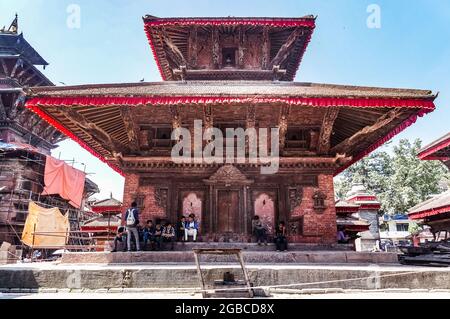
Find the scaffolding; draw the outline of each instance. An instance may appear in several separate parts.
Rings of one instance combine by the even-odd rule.
[[[64,214],[68,214],[70,226],[70,232],[63,234],[51,233],[53,234],[34,233],[33,236],[37,235],[56,236],[63,236],[68,238],[66,247],[39,247],[46,255],[53,250],[64,248],[68,250],[81,251],[92,250],[94,245],[92,234],[81,231],[80,225],[85,221],[92,218],[95,214],[84,210],[84,202],[79,209],[75,208],[70,205],[67,200],[62,199],[59,195],[43,195],[42,192],[44,188],[45,156],[44,154],[17,149],[5,151],[0,154],[0,238],[14,245],[23,251],[29,250],[32,257],[34,247],[25,247],[21,240],[21,235],[28,213],[28,207],[30,202],[34,202],[40,206],[47,208],[57,208]],[[89,192],[85,185],[86,198],[94,194],[97,190]]]

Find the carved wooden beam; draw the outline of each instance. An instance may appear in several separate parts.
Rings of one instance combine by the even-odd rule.
[[[104,130],[88,120],[82,115],[75,111],[69,107],[61,107],[57,109],[70,121],[81,129],[87,134],[96,140],[108,147],[112,153],[119,153],[125,146],[118,142],[114,139]]]
[[[190,31],[189,38],[189,56],[190,64],[193,68],[197,67],[198,57],[198,30],[197,26],[193,26]]]
[[[244,68],[245,47],[245,33],[242,26],[239,27],[238,38],[238,62],[237,64],[240,69]]]
[[[2,95],[0,95],[0,120],[4,120],[7,119],[7,114],[5,105],[3,103],[2,99]]]
[[[252,105],[247,105],[246,110],[246,129],[251,128],[256,128],[256,109],[255,105],[251,104]],[[248,136],[245,140],[246,155],[248,153],[250,149],[249,140]]]
[[[338,115],[339,111],[339,107],[329,107],[326,111],[322,121],[322,126],[320,132],[318,144],[317,149],[317,154],[327,154],[330,149],[330,141],[334,123]]]
[[[262,52],[262,61],[261,65],[263,69],[267,69],[268,67],[270,56],[270,47],[269,28],[266,26],[264,26],[263,29],[263,33]]]
[[[42,138],[48,141],[50,141],[52,137],[57,130],[57,129],[52,126],[48,126],[47,128],[46,126],[42,133]]]
[[[7,67],[5,59],[1,59],[2,69],[3,67],[3,72],[5,76],[9,76],[9,74],[8,67]]]
[[[21,62],[20,64],[21,59],[18,59],[15,64],[11,72],[11,78],[14,78],[16,72],[18,68],[21,64]]]
[[[275,56],[270,63],[269,68],[271,68],[276,65],[281,65],[288,57],[290,53],[290,49],[296,41],[299,36],[302,32],[302,30],[298,28],[297,27],[290,35],[286,41],[281,47]]]
[[[214,124],[213,111],[213,109],[211,105],[208,104],[203,106],[203,122],[204,130],[205,130],[213,128]],[[207,140],[207,143],[211,142],[209,141],[211,140]]]
[[[381,116],[373,125],[364,127],[364,128],[356,133],[352,136],[346,139],[331,149],[331,153],[342,153],[342,154],[346,153],[354,147],[358,143],[366,139],[372,134],[378,130],[391,123],[395,120],[398,119],[401,114],[401,109],[394,109]]]
[[[34,73],[32,74],[23,81],[20,83],[23,85],[25,85],[30,81],[36,76],[36,73]]]
[[[21,70],[23,71],[20,71],[17,75],[17,79],[18,79],[22,78],[25,73],[29,70],[31,69],[26,67]]]
[[[25,93],[21,92],[23,93],[19,93],[14,102],[9,112],[8,117],[11,119],[13,119],[17,117],[19,109],[23,109],[23,107],[25,103]]]
[[[159,31],[161,32],[162,38],[167,48],[166,53],[167,56],[176,64],[180,66],[185,66],[186,64],[186,60],[182,53],[179,49],[173,42],[169,35],[163,30]]]
[[[247,105],[246,110],[246,128],[254,128],[256,125],[256,109],[255,105],[251,104],[252,105]]]
[[[212,32],[212,61],[214,68],[218,69],[220,66],[220,50],[219,35],[219,31],[218,29],[213,27]]]
[[[186,66],[183,65],[182,67],[181,65],[179,69],[174,69],[173,72],[175,78],[184,82],[186,81],[187,74],[187,70]]]
[[[179,110],[179,106],[177,105],[170,105],[170,112],[172,119],[172,128],[175,129],[179,128],[182,126],[182,122],[181,117]]]
[[[139,130],[136,124],[136,121],[134,120],[129,107],[125,106],[121,106],[120,109],[120,113],[121,113],[125,128],[126,128],[129,142],[130,142],[130,149],[135,150],[139,151],[140,150],[139,139]]]
[[[279,149],[281,155],[284,150],[286,137],[286,135],[288,127],[288,118],[290,111],[290,106],[288,105],[283,105],[281,108],[279,118],[279,125],[278,123],[279,131],[279,142],[280,140]]]

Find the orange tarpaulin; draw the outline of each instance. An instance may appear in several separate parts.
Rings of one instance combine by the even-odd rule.
[[[47,209],[40,206],[33,202],[30,202],[28,209],[29,213],[27,217],[22,235],[22,239],[23,243],[31,247],[64,247],[67,241],[67,237],[70,229],[70,225],[68,217],[68,212],[65,216],[61,214],[58,208],[53,208]],[[33,241],[33,233],[34,234],[34,240]]]
[[[68,165],[63,161],[54,158],[47,155],[46,160],[44,180],[45,186],[42,194],[44,195],[59,194],[62,198],[67,199],[72,206],[79,208],[81,204],[84,188],[86,174]]]

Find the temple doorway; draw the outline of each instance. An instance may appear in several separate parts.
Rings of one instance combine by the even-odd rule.
[[[275,191],[270,191],[260,192],[256,191],[253,193],[254,203],[253,201],[254,211],[254,215],[258,215],[264,224],[267,228],[267,233],[273,236],[275,227],[276,217],[277,197]]]
[[[220,233],[237,233],[240,231],[239,226],[239,192],[235,190],[218,190],[218,218],[217,231]]]
[[[183,194],[182,199],[183,197],[182,206],[182,213],[184,216],[188,216],[192,214],[194,214],[198,221],[200,222],[202,218],[202,200],[201,196],[200,196],[194,192],[183,192]]]

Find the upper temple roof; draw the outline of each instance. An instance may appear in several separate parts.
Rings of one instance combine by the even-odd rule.
[[[148,15],[143,18],[148,39],[163,80],[274,80],[292,81],[295,75],[315,27],[315,18],[311,16],[292,18],[252,18],[248,17],[198,18],[159,18]]]

